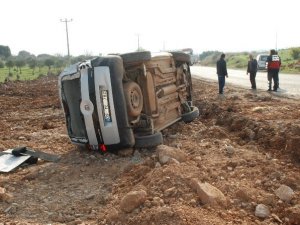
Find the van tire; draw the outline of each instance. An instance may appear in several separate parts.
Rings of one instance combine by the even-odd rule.
[[[151,52],[147,51],[143,51],[145,52],[135,52],[122,54],[120,55],[123,60],[123,63],[126,64],[138,64],[143,63],[147,61],[151,60]]]
[[[142,110],[143,106],[143,95],[140,87],[136,82],[130,81],[123,84],[125,100],[126,100],[127,110],[129,116],[135,117],[139,116]]]
[[[182,115],[182,122],[183,120],[186,124],[187,123],[191,122],[199,116],[199,109],[195,106],[191,106],[190,109],[191,107],[191,111],[186,113]]]
[[[157,132],[155,133],[150,135],[140,136],[136,136],[135,139],[135,147],[138,148],[146,148],[155,147],[163,143],[163,137],[161,132]]]
[[[191,62],[191,58],[190,55],[187,54],[183,52],[170,52],[173,56],[174,60],[180,62],[187,62],[190,66]]]

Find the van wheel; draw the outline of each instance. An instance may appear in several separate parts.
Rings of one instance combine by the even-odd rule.
[[[150,135],[142,136],[136,136],[135,139],[135,147],[138,148],[145,148],[154,147],[163,143],[163,137],[161,132],[157,132],[155,133]]]
[[[140,87],[136,82],[130,81],[123,84],[124,92],[126,103],[128,115],[134,117],[139,116],[142,110],[143,106],[143,95]]]
[[[185,53],[181,52],[170,52],[173,56],[174,60],[180,62],[188,62],[186,63],[191,64],[191,56]]]
[[[199,116],[199,109],[195,106],[191,106],[190,109],[191,107],[191,111],[184,114],[182,114],[182,120],[186,123],[192,122],[195,119]]]
[[[147,51],[143,51],[145,52],[135,52],[122,54],[120,55],[123,60],[124,64],[138,64],[151,60],[151,52]]]

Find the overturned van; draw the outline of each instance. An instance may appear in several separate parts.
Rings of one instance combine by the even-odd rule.
[[[59,93],[66,120],[67,131],[72,143],[97,150],[116,149],[129,147],[144,148],[157,146],[163,142],[161,130],[180,120],[190,122],[199,116],[199,109],[192,104],[192,83],[190,71],[190,56],[182,52],[167,52],[154,55],[147,52],[136,52],[118,55],[110,55],[103,57],[98,57],[89,61],[79,62],[66,68],[59,76]]]

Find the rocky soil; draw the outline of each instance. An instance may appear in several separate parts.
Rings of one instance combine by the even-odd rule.
[[[231,86],[225,87],[225,96],[217,96],[217,83],[210,83],[203,80],[194,80],[194,96],[195,104],[200,110],[200,117],[188,124],[179,122],[164,130],[164,144],[154,149],[127,149],[114,153],[100,153],[76,148],[70,142],[66,133],[64,117],[58,98],[57,77],[49,76],[38,80],[0,84],[0,151],[21,146],[59,155],[61,159],[57,164],[39,160],[37,164],[21,166],[13,172],[0,174],[0,225],[51,224],[76,224],[161,225],[166,224],[175,225],[188,224],[192,225],[225,224],[300,224],[300,104],[298,100],[263,91],[253,91]]]

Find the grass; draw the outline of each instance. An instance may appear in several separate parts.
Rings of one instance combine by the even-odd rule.
[[[7,78],[12,81],[17,80],[32,80],[36,79],[41,76],[48,74],[48,67],[36,68],[33,74],[33,70],[28,67],[25,67],[21,68],[21,72],[16,68],[15,67],[10,70],[11,74],[9,76],[9,69],[5,67],[6,68],[0,68],[0,83],[3,83],[5,80]],[[55,74],[59,74],[60,71],[59,70],[55,68],[56,69],[51,69],[50,72]]]

